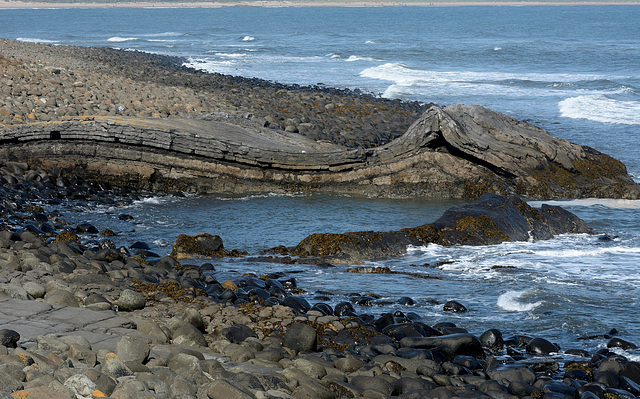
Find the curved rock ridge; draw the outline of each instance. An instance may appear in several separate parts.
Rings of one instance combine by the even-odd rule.
[[[435,222],[417,227],[388,232],[375,232],[371,231],[340,233],[312,234],[304,239],[295,247],[290,250],[292,254],[304,257],[327,258],[334,262],[349,263],[386,258],[404,254],[409,246],[420,246],[434,244],[446,246],[461,245],[488,245],[511,241],[542,240],[551,238],[556,235],[570,233],[576,234],[593,233],[592,227],[572,213],[556,206],[543,205],[539,210],[530,206],[518,196],[503,196],[488,192],[473,203],[450,208]]]
[[[74,174],[81,170],[86,178],[119,185],[152,190],[233,193],[298,190],[302,189],[387,197],[419,197],[474,198],[491,191],[503,194],[516,194],[542,198],[608,197],[640,198],[640,189],[627,174],[624,164],[595,150],[553,137],[541,129],[480,106],[457,104],[445,108],[431,107],[400,137],[381,147],[362,149],[353,149],[307,138],[299,134],[265,128],[257,121],[227,114],[212,114],[202,118],[163,119],[110,116],[68,118],[61,121],[5,126],[0,137],[0,154],[9,160],[29,160],[34,166]]]

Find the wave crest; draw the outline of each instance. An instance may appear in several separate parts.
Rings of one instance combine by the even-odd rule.
[[[500,295],[497,300],[497,306],[502,309],[506,311],[513,312],[523,312],[530,311],[542,305],[542,301],[538,301],[533,303],[528,303],[523,301],[522,299],[530,290],[526,290],[524,291],[508,291]]]
[[[559,103],[559,109],[562,116],[573,119],[584,119],[604,123],[634,125],[640,125],[640,101],[619,100],[609,97],[603,94],[585,95],[567,98]]]
[[[112,43],[118,42],[123,42],[140,40],[136,37],[123,37],[115,36],[108,39],[107,38],[107,42],[114,42]]]

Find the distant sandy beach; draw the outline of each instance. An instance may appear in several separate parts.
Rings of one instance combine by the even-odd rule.
[[[378,1],[374,0],[370,1],[279,1],[272,0],[264,1],[259,0],[251,1],[210,2],[123,2],[114,4],[100,3],[60,3],[13,1],[0,0],[0,9],[35,8],[209,8],[241,6],[250,7],[379,7],[412,6],[426,7],[431,6],[533,6],[552,5],[556,6],[573,5],[640,5],[640,1],[516,1],[390,1],[384,0]]]

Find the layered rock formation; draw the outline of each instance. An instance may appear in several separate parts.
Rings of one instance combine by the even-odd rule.
[[[475,198],[486,192],[550,198],[600,197],[639,198],[640,190],[628,175],[622,163],[595,150],[552,137],[543,130],[482,107],[457,104],[445,108],[431,107],[400,137],[381,147],[353,149],[308,138],[296,133],[270,129],[253,120],[226,114],[209,115],[202,118],[161,119],[101,116],[6,126],[0,136],[0,155],[9,160],[29,160],[34,166],[69,174],[83,173],[85,178],[118,185],[152,190],[238,193],[295,190],[302,189],[376,196],[399,197],[409,196]]]

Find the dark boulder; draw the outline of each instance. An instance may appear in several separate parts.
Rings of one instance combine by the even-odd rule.
[[[466,307],[460,303],[456,301],[449,301],[443,306],[443,311],[447,312],[458,313],[463,313],[468,311]]]
[[[622,339],[617,337],[613,337],[607,344],[608,349],[609,348],[613,348],[615,347],[627,350],[628,349],[635,349],[638,347],[635,344]]]
[[[1,345],[7,348],[17,348],[17,343],[20,339],[20,334],[14,330],[6,329],[0,329],[0,345]]]
[[[558,234],[573,233],[593,233],[592,229],[578,217],[562,208],[544,205],[539,209],[533,208],[518,196],[506,196],[490,193],[486,193],[473,203],[448,209],[439,219],[430,224],[388,232],[365,231],[361,232],[314,234],[301,241],[291,252],[306,257],[328,257],[338,262],[351,262],[362,260],[383,258],[404,253],[408,245],[422,245],[433,243],[446,246],[461,245],[485,245],[496,244],[507,241],[525,241],[531,239],[548,239]]]
[[[288,306],[294,310],[300,313],[305,313],[311,309],[311,305],[304,298],[296,296],[290,296],[285,298],[282,302],[283,306]]]
[[[493,352],[497,352],[502,350],[504,346],[504,340],[501,331],[494,329],[490,329],[483,333],[480,337],[480,341],[483,346]]]
[[[317,347],[317,333],[314,328],[306,324],[296,323],[291,326],[284,335],[282,345],[297,352],[310,351],[314,351]]]
[[[560,351],[558,346],[543,338],[534,338],[526,345],[526,352],[530,354],[539,355],[546,355]]]
[[[235,324],[235,325],[225,328],[221,330],[221,335],[225,337],[229,341],[232,343],[240,343],[244,341],[250,337],[257,338],[256,333],[249,327],[243,324]]]
[[[462,355],[484,358],[484,352],[481,344],[477,337],[471,334],[452,334],[435,337],[414,338],[410,337],[404,338],[400,341],[401,346],[414,348],[440,351],[452,360],[455,356]]]
[[[344,316],[355,316],[356,314],[355,310],[352,304],[348,302],[339,302],[334,308],[334,314],[341,317]]]

